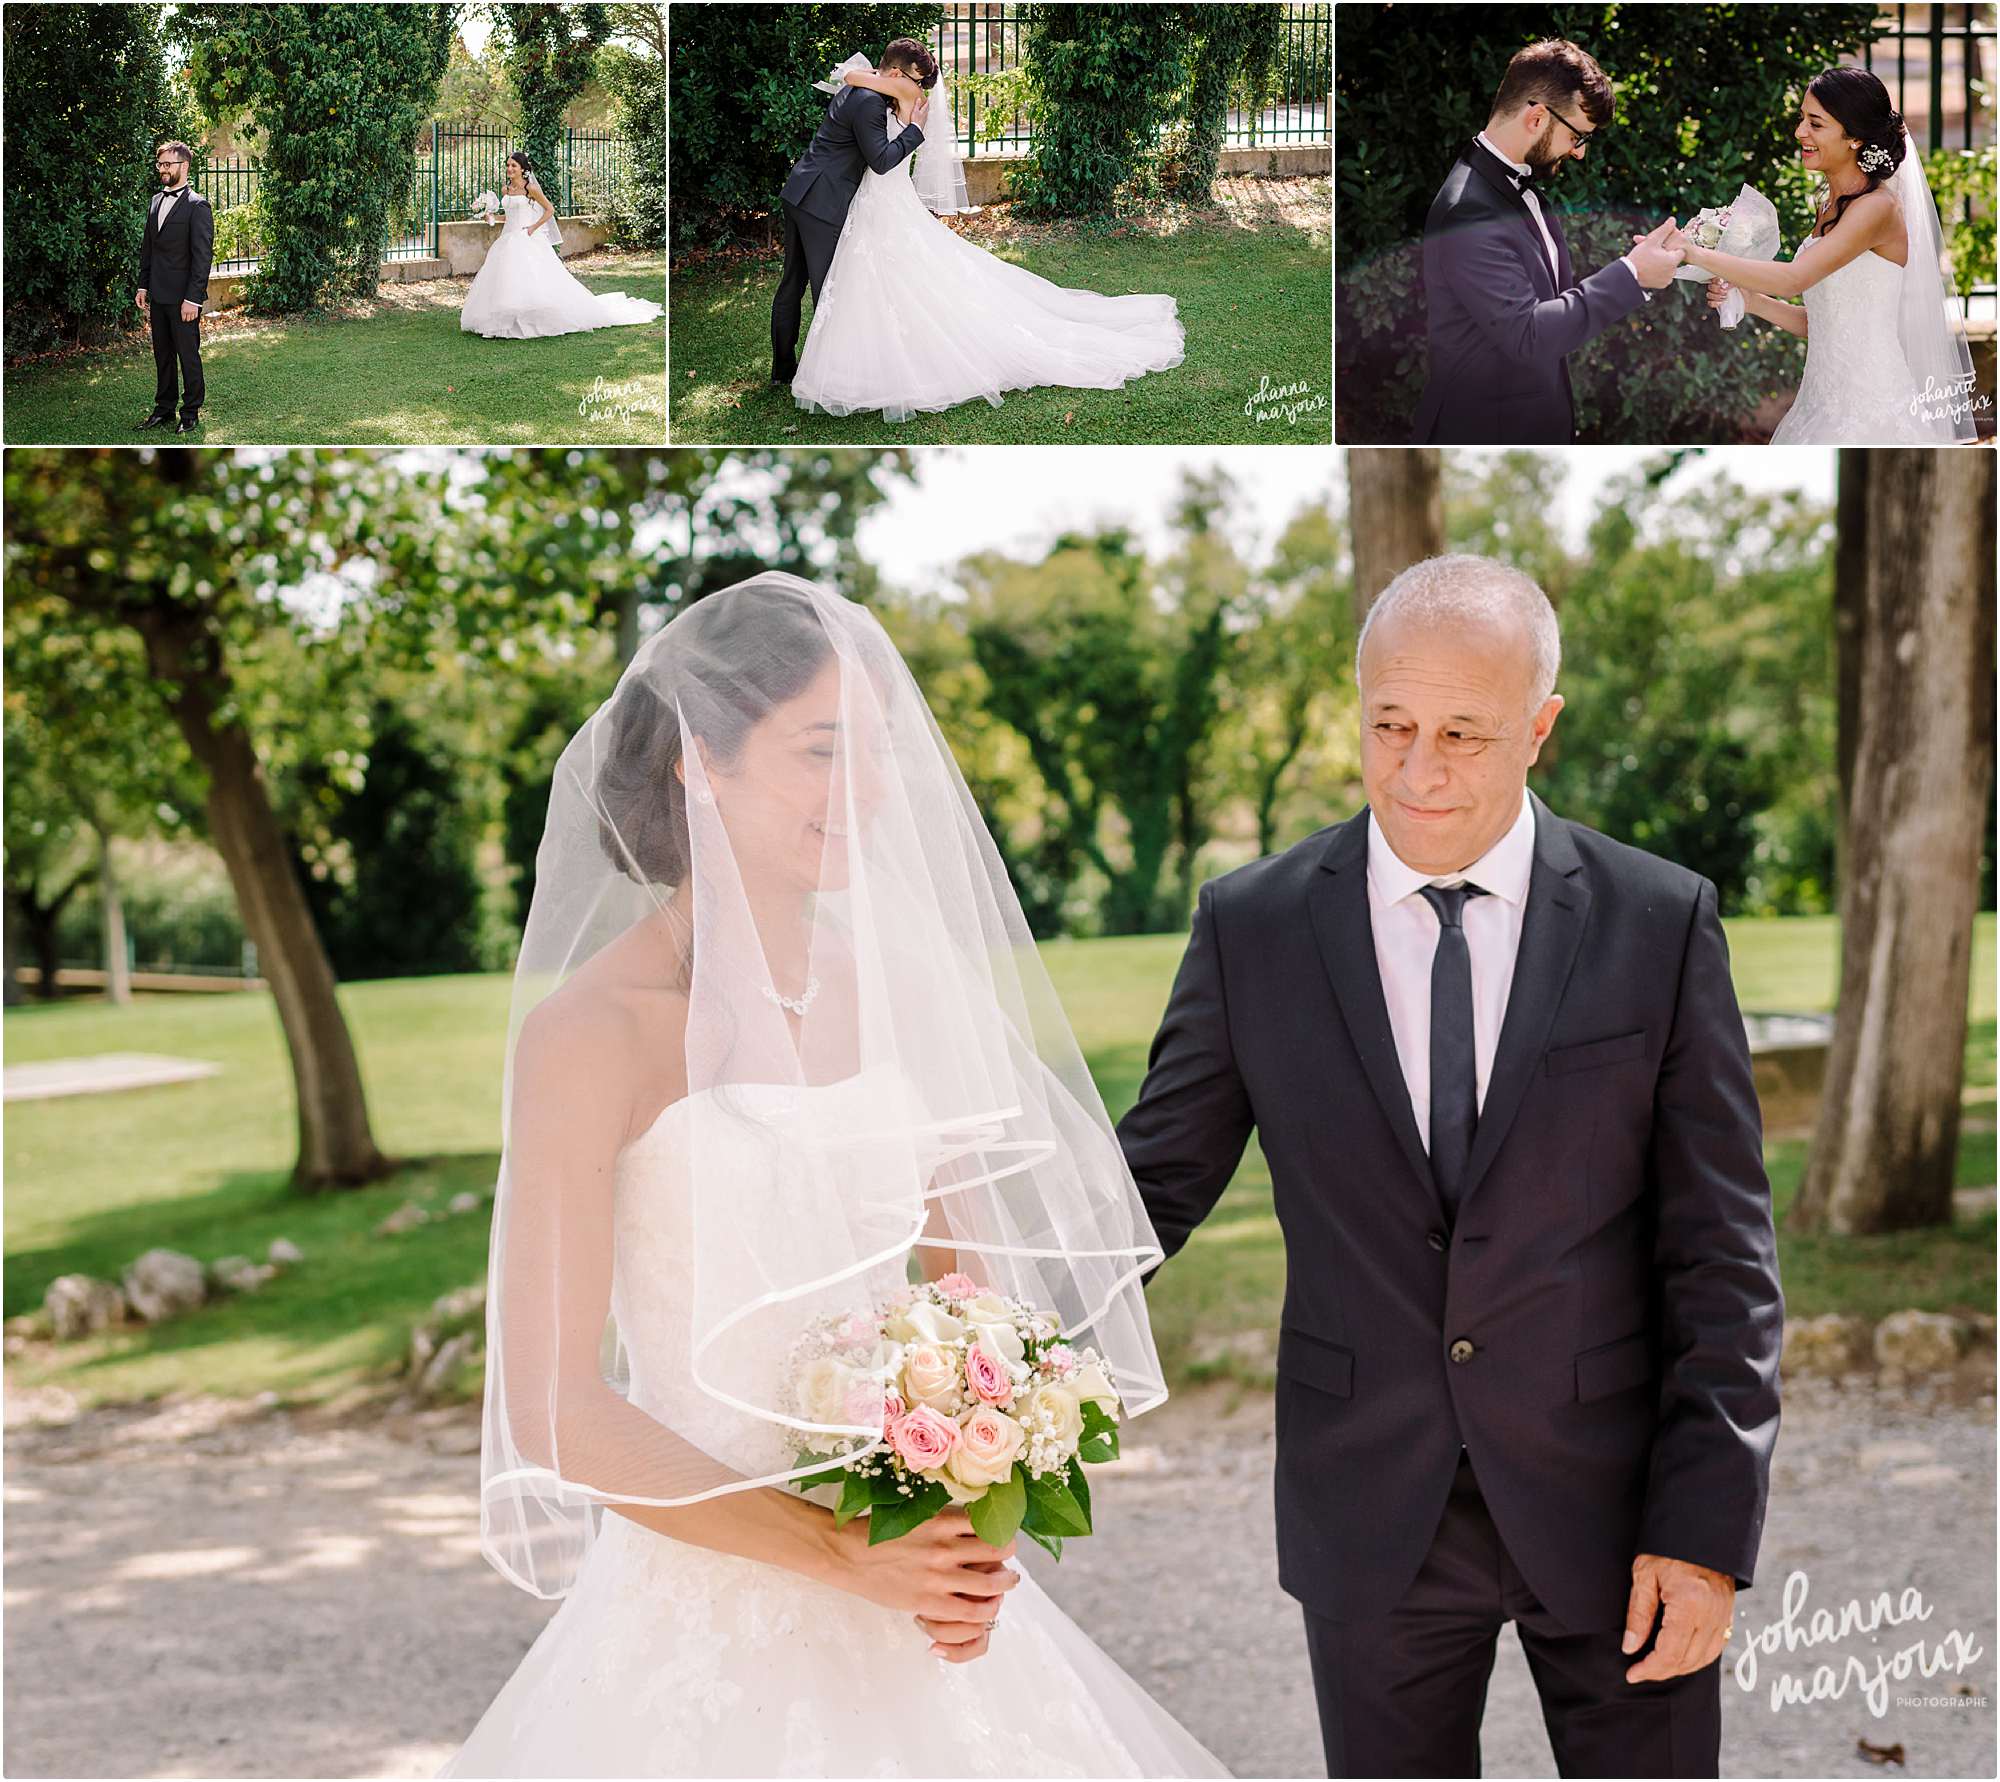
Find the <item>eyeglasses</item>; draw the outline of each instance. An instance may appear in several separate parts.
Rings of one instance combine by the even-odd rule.
[[[1598,132],[1580,130],[1552,106],[1545,106],[1550,114],[1563,124],[1576,140],[1576,146],[1585,147]]]

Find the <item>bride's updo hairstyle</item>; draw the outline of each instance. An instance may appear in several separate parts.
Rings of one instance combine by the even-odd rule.
[[[1849,66],[1829,68],[1809,82],[1808,92],[1858,146],[1855,152],[1869,184],[1862,191],[1873,191],[1893,177],[1911,146],[1901,113],[1892,106],[1885,84],[1870,70]],[[1829,234],[1852,199],[1863,194],[1858,192],[1841,195],[1818,234]],[[1868,152],[1875,148],[1888,157],[1885,165]]]
[[[518,165],[522,174],[524,186],[534,183],[536,177],[528,158],[524,153],[517,151],[506,157],[510,164]]]
[[[682,754],[681,703],[684,693],[700,698],[702,710],[688,712],[690,726],[703,742],[717,771],[732,769],[751,730],[774,708],[800,695],[819,673],[832,647],[812,603],[777,589],[752,586],[728,590],[698,602],[675,620],[672,653],[649,639],[655,667],[627,677],[611,706],[607,756],[598,766],[595,786],[600,845],[616,867],[632,880],[664,887],[680,886],[691,867],[686,788],[678,771]],[[699,660],[701,681],[675,675],[669,663]],[[687,687],[666,684],[685,678]]]
[[[921,43],[911,38],[897,38],[887,44],[883,52],[881,71],[897,70],[904,73],[922,89],[928,91],[936,84],[938,70],[935,56]]]

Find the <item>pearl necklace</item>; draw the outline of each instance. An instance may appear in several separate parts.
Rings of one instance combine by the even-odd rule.
[[[821,989],[817,976],[809,976],[804,992],[797,998],[787,998],[768,985],[763,987],[761,993],[767,1000],[800,1017],[804,1016]]]

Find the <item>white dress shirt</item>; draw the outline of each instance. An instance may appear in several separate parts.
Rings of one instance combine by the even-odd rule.
[[[1430,883],[1448,887],[1470,879],[1488,895],[1466,899],[1461,916],[1471,967],[1477,1104],[1482,1110],[1508,1001],[1525,911],[1535,845],[1535,817],[1525,787],[1520,814],[1503,836],[1462,874],[1429,875],[1412,868],[1398,857],[1369,812],[1367,886],[1376,959],[1395,1043],[1418,1132],[1429,1150],[1431,970],[1442,924],[1419,888]]]
[[[1539,199],[1531,183],[1517,187],[1541,233],[1557,293],[1563,289],[1557,249],[1543,214]],[[1482,130],[1475,139],[1504,163],[1524,177],[1533,171],[1528,163],[1515,161],[1503,153]],[[1625,265],[1637,284],[1636,268],[1628,254],[1620,257],[1620,263]],[[1650,302],[1652,293],[1642,288],[1642,296]]]

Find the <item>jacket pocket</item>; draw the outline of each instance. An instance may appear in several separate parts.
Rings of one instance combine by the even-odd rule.
[[[1550,1050],[1545,1056],[1546,1073],[1553,1076],[1643,1058],[1646,1051],[1646,1034],[1643,1029],[1630,1033]]]
[[[1352,1396],[1354,1351],[1290,1326],[1282,1326],[1280,1332],[1276,1365],[1278,1373],[1329,1394],[1344,1398]]]
[[[1577,1402],[1588,1402],[1646,1384],[1655,1374],[1651,1337],[1645,1331],[1578,1353],[1574,1359]]]

